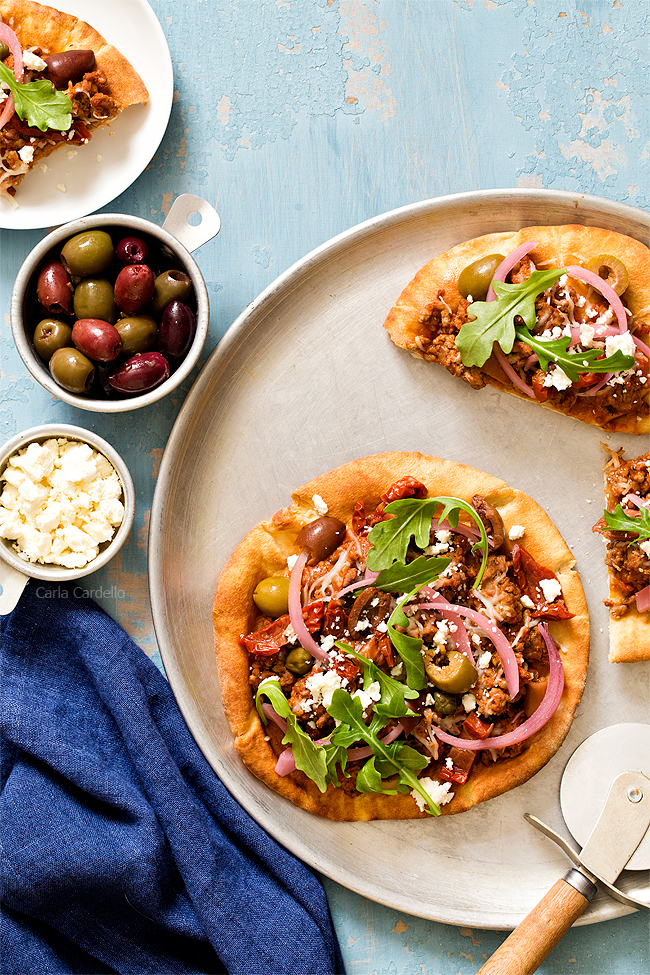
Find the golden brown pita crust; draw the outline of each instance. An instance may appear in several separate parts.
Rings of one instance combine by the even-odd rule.
[[[45,54],[58,53],[69,49],[94,50],[98,67],[106,76],[110,95],[116,100],[121,111],[133,104],[147,102],[148,91],[139,75],[123,55],[90,25],[68,13],[28,0],[0,0],[0,15],[16,34],[23,47],[40,46]]]
[[[535,239],[539,245],[528,255],[538,268],[561,267],[571,264],[586,264],[593,258],[605,254],[619,258],[628,270],[630,284],[624,295],[624,302],[632,313],[631,321],[650,321],[650,250],[636,239],[613,231],[579,225],[528,227],[518,231],[489,234],[459,244],[446,253],[435,257],[420,269],[403,291],[383,324],[394,343],[419,358],[425,358],[415,342],[423,326],[430,318],[440,290],[444,288],[444,300],[454,312],[462,297],[456,284],[463,269],[481,257],[493,254],[507,255],[524,242]],[[486,383],[523,398],[529,398],[510,383],[495,358],[491,357],[480,372]],[[604,428],[613,431],[639,434],[650,432],[650,415],[639,419],[636,414],[611,420]],[[601,425],[594,421],[584,400],[580,400],[569,415],[593,425]],[[558,405],[536,400],[542,406],[567,415]],[[646,398],[650,403],[650,389]]]
[[[551,622],[550,628],[561,653],[565,674],[565,690],[558,709],[546,726],[529,739],[529,745],[521,755],[490,766],[477,763],[466,785],[455,788],[454,800],[441,807],[444,815],[460,812],[523,783],[543,767],[560,746],[569,729],[584,686],[589,654],[589,626],[586,600],[570,550],[546,513],[528,496],[509,487],[505,482],[465,465],[413,452],[388,452],[355,460],[312,480],[293,493],[293,504],[253,528],[232,554],[218,581],[213,608],[215,643],[225,715],[235,736],[235,747],[244,764],[269,787],[306,810],[334,820],[425,818],[410,795],[349,794],[330,785],[325,795],[300,771],[281,778],[274,770],[283,735],[270,722],[264,728],[259,720],[249,682],[249,658],[238,637],[257,629],[259,618],[251,597],[257,582],[273,574],[286,573],[288,556],[297,552],[293,541],[301,527],[319,516],[312,497],[319,495],[328,506],[328,513],[349,524],[356,500],[364,500],[367,510],[373,509],[389,486],[408,474],[426,484],[430,495],[454,496],[468,500],[477,492],[499,510],[507,529],[515,524],[527,527],[523,542],[532,556],[555,573],[561,583],[567,607],[575,616],[571,620]]]

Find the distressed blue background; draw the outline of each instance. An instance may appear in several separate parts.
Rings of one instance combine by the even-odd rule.
[[[105,212],[135,213],[161,224],[174,198],[181,192],[199,193],[215,205],[224,223],[220,235],[195,254],[209,288],[212,316],[203,362],[236,317],[275,277],[316,246],[368,217],[426,198],[475,189],[523,187],[578,191],[647,208],[650,123],[648,56],[650,4],[643,0],[431,0],[150,0],[169,42],[175,77],[175,96],[167,134],[147,170]],[[111,418],[83,412],[51,399],[26,372],[12,342],[8,316],[11,287],[20,264],[45,231],[1,231],[0,432],[3,441],[28,426],[47,420],[70,422],[98,431],[126,457],[137,486],[138,503],[131,541],[110,566],[87,579],[88,589],[155,660],[158,656],[148,600],[146,572],[147,528],[156,475],[167,435],[190,383],[154,407]],[[413,918],[372,903],[326,880],[326,886],[350,975],[409,975],[474,972],[503,939],[503,933],[457,928]],[[541,968],[541,972],[633,975],[650,971],[647,915],[634,915],[571,931]],[[427,897],[444,897],[446,877],[432,877]]]

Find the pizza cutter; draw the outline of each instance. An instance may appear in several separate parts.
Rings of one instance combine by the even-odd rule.
[[[567,763],[560,786],[560,802],[566,825],[581,849],[577,850],[554,830],[529,813],[523,817],[555,843],[573,864],[573,868],[558,881],[480,969],[477,975],[531,975],[586,908],[600,886],[606,893],[630,907],[650,911],[650,900],[642,900],[616,887],[616,881],[623,870],[647,870],[650,865],[650,724],[618,724],[597,732],[582,743]]]

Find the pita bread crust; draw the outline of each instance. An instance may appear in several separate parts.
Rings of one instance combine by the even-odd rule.
[[[14,31],[23,47],[40,46],[45,54],[56,53],[72,49],[90,49],[94,51],[98,68],[102,70],[107,80],[108,93],[115,99],[121,111],[133,104],[147,102],[149,93],[143,81],[127,59],[112,45],[107,43],[103,36],[88,24],[71,15],[29,0],[0,0],[0,16]],[[97,122],[87,125],[92,130],[105,123]]]
[[[235,737],[235,748],[247,768],[276,792],[310,812],[338,821],[381,819],[427,818],[410,795],[350,794],[330,785],[324,794],[300,771],[281,778],[274,770],[278,754],[283,750],[282,735],[270,721],[264,728],[259,719],[248,680],[249,668],[248,654],[239,642],[239,636],[257,629],[259,618],[251,597],[257,583],[272,574],[287,574],[286,556],[298,553],[293,543],[300,527],[319,516],[312,497],[319,494],[328,506],[328,513],[349,524],[356,501],[362,499],[369,510],[378,504],[382,493],[399,478],[410,475],[425,483],[431,495],[457,496],[468,500],[478,492],[499,510],[507,529],[514,524],[527,527],[523,542],[534,559],[552,569],[560,580],[568,609],[576,615],[572,620],[551,622],[551,630],[561,652],[565,673],[565,689],[559,707],[546,726],[529,739],[528,747],[518,756],[490,765],[476,764],[466,785],[456,788],[453,800],[441,808],[443,816],[460,812],[522,784],[545,765],[561,745],[569,729],[584,686],[589,654],[589,626],[586,599],[570,550],[546,513],[529,497],[493,476],[464,465],[414,452],[388,452],[355,460],[308,482],[292,494],[293,504],[253,528],[233,552],[218,581],[213,607],[215,644],[225,714]]]
[[[486,235],[461,243],[446,253],[435,257],[420,269],[403,291],[383,324],[394,343],[419,358],[425,358],[416,343],[421,327],[430,319],[439,291],[443,289],[446,302],[454,312],[461,298],[457,285],[460,274],[465,267],[482,257],[493,254],[507,255],[522,243],[535,239],[539,245],[529,253],[537,268],[560,267],[575,263],[585,264],[598,255],[607,254],[619,258],[627,267],[630,283],[624,295],[626,305],[632,313],[631,321],[650,321],[650,250],[638,240],[613,231],[579,225],[528,227],[516,232],[505,232]],[[493,356],[479,372],[487,384],[528,400],[527,396],[511,384]],[[640,434],[650,432],[650,415],[639,419],[636,415],[614,419],[602,427],[608,431]],[[590,424],[599,426],[582,399],[569,413],[550,402],[536,401],[540,405]],[[650,389],[645,399],[650,402]]]

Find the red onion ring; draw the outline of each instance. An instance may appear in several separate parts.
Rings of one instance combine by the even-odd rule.
[[[5,24],[0,22],[0,40],[7,44],[14,59],[14,75],[17,81],[22,82],[24,71],[22,48],[15,33]],[[9,119],[13,116],[15,109],[13,94],[9,93],[0,116],[0,129],[4,126]]]
[[[517,661],[513,649],[505,636],[490,619],[477,611],[461,606],[448,603],[446,607],[436,599],[430,604],[431,608],[440,609],[456,613],[469,619],[482,629],[495,647],[502,663],[509,695],[513,700],[519,692],[519,671]]]
[[[507,734],[483,739],[466,739],[450,735],[435,726],[432,730],[441,741],[465,750],[499,749],[525,740],[546,724],[555,712],[562,696],[564,685],[564,672],[558,651],[551,637],[546,624],[539,624],[538,629],[546,643],[549,659],[549,677],[544,698],[533,715],[515,729]]]
[[[338,599],[350,592],[362,587],[370,584],[375,581],[379,574],[379,572],[374,572],[368,569],[367,568],[364,577],[349,585],[339,592],[336,597]]]
[[[493,276],[493,280],[503,283],[507,274],[521,259],[538,245],[538,241],[527,241],[520,245],[508,255],[504,259],[497,268]],[[497,297],[491,282],[486,295],[486,301],[495,301]]]
[[[451,638],[460,652],[467,657],[475,667],[475,662],[468,634],[460,615],[453,611],[451,603],[435,589],[425,586],[419,591],[436,602],[420,604],[422,608],[435,608],[447,622],[453,622],[457,628],[455,632],[450,633]]]
[[[650,610],[650,584],[636,593],[635,597],[636,607],[639,612],[646,612]]]
[[[608,284],[598,275],[593,272],[575,265],[570,265],[565,268],[568,275],[589,284],[601,293],[609,303],[616,316],[619,326],[619,335],[628,331],[627,317],[624,307],[620,298],[613,288]]]
[[[286,732],[287,727],[287,723],[275,710],[269,702],[263,702],[261,706],[262,710],[268,719],[272,720],[280,729],[283,733]]]
[[[493,347],[493,353],[497,359],[501,367],[513,384],[518,388],[526,395],[532,398],[536,398],[534,391],[528,384],[524,382],[512,367],[496,341]]]
[[[302,572],[309,556],[308,549],[303,549],[291,571],[288,596],[288,609],[292,627],[302,647],[318,660],[328,660],[328,654],[312,637],[304,621],[301,597],[301,590]]]
[[[625,498],[640,508],[650,507],[650,497],[644,498],[636,494],[628,493]]]
[[[473,541],[478,541],[480,537],[480,533],[478,529],[459,521],[457,527],[452,527],[448,520],[443,520],[436,522],[432,521],[432,527],[434,531],[449,531],[456,532],[463,535]]]

